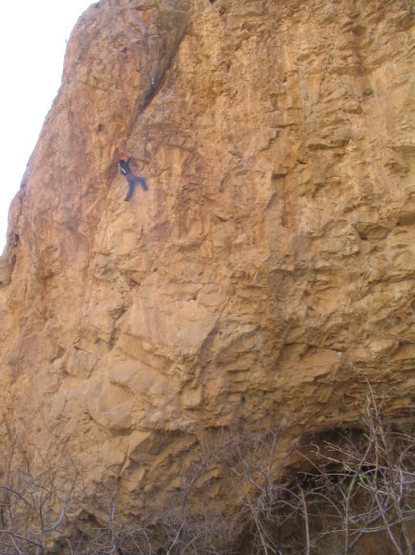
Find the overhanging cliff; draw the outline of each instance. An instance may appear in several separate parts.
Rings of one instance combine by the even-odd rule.
[[[365,407],[368,379],[392,419],[412,416],[415,390],[414,278],[415,274],[415,134],[414,17],[409,1],[331,0],[100,0],[80,18],[68,46],[62,84],[10,212],[8,242],[1,264],[0,396],[4,420],[13,423],[34,465],[41,465],[40,449],[54,465],[67,456],[82,470],[86,497],[78,499],[78,508],[97,513],[108,504],[108,492],[125,514],[134,517],[165,502],[167,492],[177,487],[194,448],[228,429],[279,427],[281,440],[278,456],[282,462],[297,439],[304,434],[357,423]],[[130,203],[124,202],[125,180],[116,169],[119,157],[132,156],[150,190],[136,189]],[[199,483],[212,506],[232,505],[223,485],[229,477],[210,471]]]

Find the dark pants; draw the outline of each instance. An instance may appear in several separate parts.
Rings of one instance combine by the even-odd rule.
[[[139,183],[144,191],[148,190],[146,183],[144,178],[140,177],[131,174],[126,176],[127,178],[129,188],[125,198],[125,202],[130,200],[132,196],[134,191],[135,185]]]

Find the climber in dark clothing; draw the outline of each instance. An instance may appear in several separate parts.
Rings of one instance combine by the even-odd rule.
[[[138,176],[133,173],[130,167],[130,162],[132,158],[131,157],[126,160],[121,159],[119,162],[120,173],[126,177],[129,187],[128,191],[124,200],[129,201],[132,196],[134,191],[135,185],[139,183],[144,191],[148,190],[148,188],[144,178]]]

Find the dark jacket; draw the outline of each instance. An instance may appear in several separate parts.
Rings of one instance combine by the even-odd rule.
[[[126,161],[122,159],[119,162],[120,173],[125,176],[132,175],[132,172],[130,167],[129,164],[131,160],[131,157]]]

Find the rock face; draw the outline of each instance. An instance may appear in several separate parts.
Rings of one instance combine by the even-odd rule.
[[[100,0],[80,18],[68,46],[61,90],[47,119],[10,214],[8,243],[1,262],[0,317],[1,405],[4,419],[13,423],[34,464],[40,464],[39,448],[50,464],[58,464],[65,452],[82,470],[86,495],[78,505],[96,512],[107,504],[108,491],[126,514],[138,515],[143,507],[162,505],[167,491],[177,487],[195,446],[214,439],[219,429],[279,426],[281,462],[301,434],[355,424],[364,410],[368,378],[391,418],[410,415],[415,391],[415,225],[415,103],[414,42],[415,16],[408,0],[216,0]],[[125,180],[118,172],[117,160],[132,155],[149,186],[147,193],[137,188],[130,203],[124,202]],[[223,477],[217,469],[214,484],[206,479],[211,504],[224,504]]]

